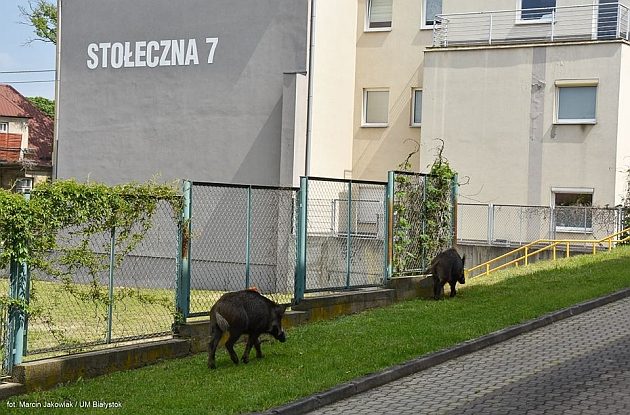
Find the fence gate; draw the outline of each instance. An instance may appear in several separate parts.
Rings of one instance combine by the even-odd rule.
[[[301,298],[301,292],[315,292],[383,285],[386,267],[385,256],[386,252],[385,199],[387,184],[383,182],[304,177],[301,182],[300,201],[301,206],[300,235],[301,241],[298,245],[298,268],[302,266],[303,286],[296,289],[296,298]]]
[[[441,251],[453,245],[456,232],[456,215],[457,177],[446,183],[443,178],[425,174],[397,171],[389,172],[388,181],[393,188],[392,262],[393,276],[399,276],[417,274],[425,270],[434,256]]]
[[[190,201],[191,216],[190,245],[190,303],[187,317],[207,315],[211,307],[223,293],[255,286],[260,292],[283,304],[290,304],[293,291],[295,260],[295,228],[294,224],[297,189],[263,186],[192,182]]]

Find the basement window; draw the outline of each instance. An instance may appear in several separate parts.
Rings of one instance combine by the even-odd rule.
[[[560,232],[583,233],[592,233],[592,211],[593,189],[552,188],[554,207],[555,225],[556,231]]]

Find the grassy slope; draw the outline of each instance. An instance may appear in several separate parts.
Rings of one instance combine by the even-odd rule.
[[[72,402],[97,400],[122,403],[122,410],[108,410],[107,413],[160,414],[185,413],[238,413],[266,409],[328,388],[340,383],[502,328],[519,323],[556,310],[630,286],[630,248],[619,248],[612,253],[578,257],[553,263],[549,262],[472,280],[459,291],[455,299],[442,301],[414,300],[360,314],[290,329],[287,343],[267,342],[262,345],[267,358],[261,360],[253,359],[250,364],[233,366],[224,350],[220,350],[217,357],[218,370],[210,371],[206,368],[206,355],[202,354],[183,359],[165,362],[138,370],[118,373],[91,380],[86,380],[50,391],[15,398],[10,401],[60,402],[67,399]],[[83,410],[28,409],[29,413],[63,414],[91,412]],[[23,409],[8,413],[24,413]],[[0,403],[4,411],[6,403]]]

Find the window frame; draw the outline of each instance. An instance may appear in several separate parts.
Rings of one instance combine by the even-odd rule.
[[[7,122],[0,122],[0,133],[8,133],[9,131],[9,123]],[[3,127],[5,128],[2,128]]]
[[[361,127],[368,128],[384,128],[389,127],[389,88],[364,88],[363,91],[362,106],[362,110],[361,112],[362,116],[361,123]],[[373,122],[371,123],[367,121],[367,108],[368,110],[367,101],[367,97],[369,92],[387,92],[388,104],[387,102],[386,115],[387,121],[383,123],[381,122]]]
[[[555,80],[554,103],[554,114],[553,123],[559,125],[593,125],[597,124],[598,98],[599,83],[598,79],[586,79],[582,80]],[[581,87],[595,87],[595,111],[594,118],[577,118],[579,119],[560,118],[560,90],[563,88],[578,88]]]
[[[392,6],[392,14],[389,27],[373,27],[375,28],[370,27],[370,22],[371,8],[372,0],[366,0],[365,20],[364,25],[364,32],[388,32],[392,30],[393,22],[393,0],[391,0]]]
[[[551,24],[554,20],[550,17],[534,19],[523,19],[522,15],[522,11],[527,9],[523,8],[523,0],[516,0],[516,24],[522,25],[541,24]],[[558,6],[556,1],[553,7],[554,11]],[[535,7],[531,9],[536,9]]]
[[[556,232],[571,233],[593,233],[592,214],[590,211],[591,219],[590,227],[586,227],[586,222],[584,227],[568,226],[559,226],[557,223],[557,208],[569,208],[572,206],[556,206],[556,194],[563,194],[591,195],[591,206],[575,206],[575,208],[593,208],[594,193],[594,188],[583,188],[561,187],[552,187],[551,192],[552,197],[551,199],[552,203],[551,205],[554,211],[553,219],[554,227]]]
[[[419,92],[421,93],[421,101],[420,99],[421,108],[422,110],[423,97],[424,99],[423,93],[423,89],[420,87],[415,87],[417,88],[412,88],[411,103],[410,126],[413,127],[421,127],[422,125],[422,112],[420,115],[420,122],[416,122],[415,116],[416,98],[416,93]]]
[[[426,19],[427,11],[426,13],[427,7],[427,1],[429,0],[422,0],[422,11],[421,24],[420,26],[421,30],[432,30],[434,27],[435,23],[430,25],[426,23]],[[441,0],[442,2],[442,8],[443,6],[443,0]],[[443,14],[443,9],[442,12]]]

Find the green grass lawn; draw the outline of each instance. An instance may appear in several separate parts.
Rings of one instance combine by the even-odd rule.
[[[100,413],[104,410],[66,409],[10,409],[8,405],[19,405],[19,401],[41,403],[95,401],[115,402],[121,404],[121,409],[109,409],[106,413],[143,414],[230,414],[264,410],[326,389],[338,384],[509,326],[529,320],[555,310],[630,287],[630,247],[622,247],[611,252],[541,263],[470,280],[459,289],[456,298],[442,301],[414,300],[329,321],[315,323],[289,329],[287,343],[265,342],[262,347],[267,357],[261,360],[254,359],[247,365],[233,366],[224,348],[217,353],[217,370],[207,370],[205,354],[165,362],[137,370],[116,373],[95,379],[85,380],[49,391],[16,397],[0,404],[0,412],[13,413],[71,414]],[[239,345],[236,352],[241,354],[243,345]]]

